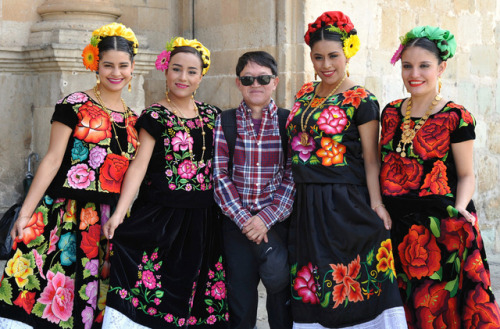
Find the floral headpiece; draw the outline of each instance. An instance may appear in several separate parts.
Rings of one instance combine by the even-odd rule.
[[[440,28],[427,25],[428,26],[422,26],[416,27],[411,30],[407,32],[405,36],[400,37],[401,43],[399,47],[396,51],[391,59],[391,64],[395,65],[395,64],[401,57],[402,52],[407,43],[417,38],[425,38],[435,43],[439,51],[440,58],[444,61],[454,56],[456,49],[457,45],[454,36],[450,31],[446,30]]]
[[[92,36],[90,42],[84,49],[82,54],[84,66],[88,69],[92,71],[97,71],[98,69],[99,54],[98,45],[101,40],[106,37],[111,36],[119,36],[133,43],[133,50],[134,56],[138,51],[138,41],[133,31],[129,28],[120,23],[113,22],[113,23],[105,25],[93,31]]]
[[[329,11],[324,13],[313,22],[308,25],[308,29],[304,37],[306,44],[310,46],[310,40],[313,33],[320,29],[324,28],[330,32],[338,33],[341,37],[344,53],[347,58],[350,58],[356,54],[360,47],[360,41],[356,31],[349,17],[341,12],[339,11]]]
[[[195,39],[185,39],[181,37],[177,37],[171,39],[166,45],[166,50],[162,51],[157,57],[155,64],[156,69],[160,71],[164,71],[168,69],[168,64],[169,66],[171,52],[177,47],[185,46],[194,48],[200,53],[202,60],[203,67],[202,71],[202,75],[206,74],[210,66],[210,51],[205,47],[201,43]]]

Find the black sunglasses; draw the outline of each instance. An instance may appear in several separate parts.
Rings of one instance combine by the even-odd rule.
[[[239,77],[239,79],[244,86],[250,86],[254,83],[255,79],[261,85],[268,85],[271,81],[272,78],[275,78],[275,75],[261,75],[256,77],[252,76],[243,76]]]

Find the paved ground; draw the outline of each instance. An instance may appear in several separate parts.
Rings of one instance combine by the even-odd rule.
[[[500,254],[488,256],[488,260],[490,267],[492,286],[493,291],[496,297],[500,300]],[[267,313],[265,307],[265,303],[266,295],[265,290],[262,284],[259,287],[259,304],[258,308],[257,329],[270,329],[267,321]],[[3,273],[4,261],[0,261],[0,267],[1,273]]]

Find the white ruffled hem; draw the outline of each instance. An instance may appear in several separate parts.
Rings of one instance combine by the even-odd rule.
[[[408,329],[407,325],[404,309],[403,307],[394,307],[396,308],[387,309],[373,320],[360,324],[352,326],[339,328],[337,329]],[[299,323],[293,322],[293,329],[329,329],[318,323]]]
[[[133,321],[129,318],[120,312],[108,306],[105,309],[105,310],[102,328],[105,329],[149,329],[149,327],[144,326],[137,323]]]
[[[33,329],[33,327],[28,325],[21,322],[10,319],[0,317],[0,328],[3,329]]]

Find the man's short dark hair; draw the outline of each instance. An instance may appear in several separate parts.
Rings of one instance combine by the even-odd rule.
[[[277,65],[276,61],[273,56],[268,53],[264,51],[255,51],[251,52],[247,52],[242,55],[238,60],[236,68],[236,74],[239,78],[241,72],[249,62],[253,62],[261,66],[270,68],[273,75],[277,76],[278,74]]]

